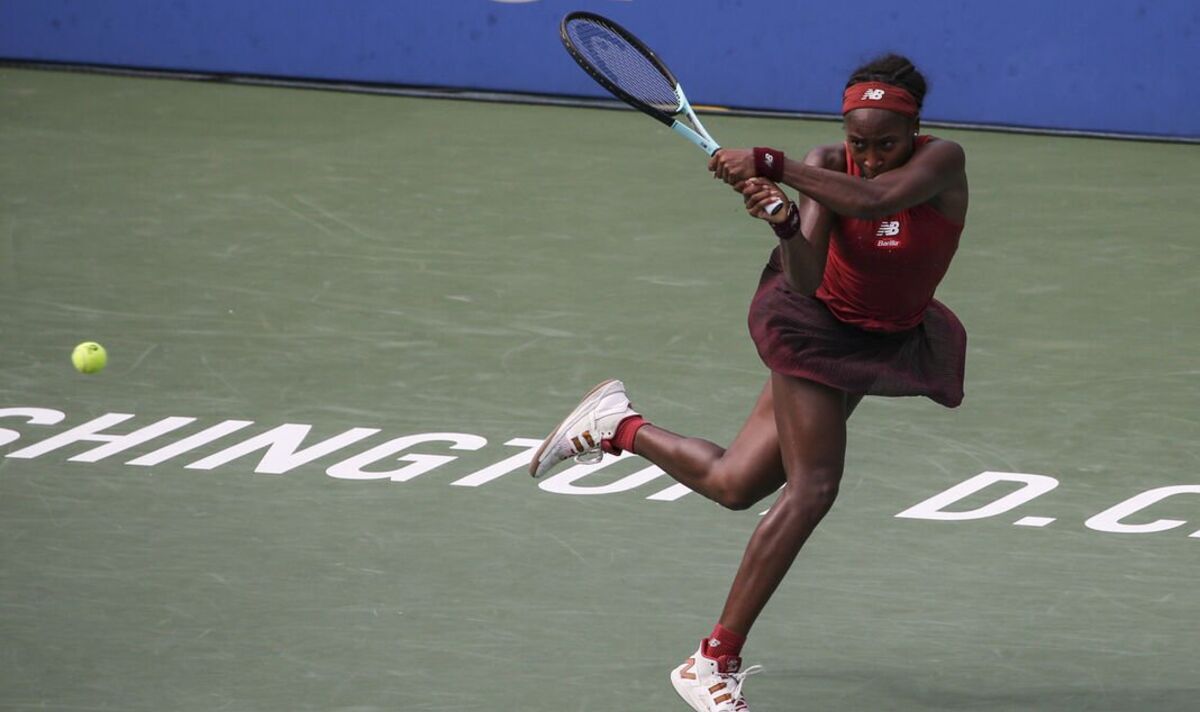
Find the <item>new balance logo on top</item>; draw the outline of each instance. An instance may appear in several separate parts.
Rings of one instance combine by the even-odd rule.
[[[867,100],[878,101],[883,99],[885,95],[885,90],[876,88],[874,89],[869,89],[865,90],[860,100]]]
[[[886,248],[893,248],[900,247],[900,240],[896,238],[900,231],[900,221],[884,221],[880,223],[875,236],[879,239],[875,243],[877,247]]]

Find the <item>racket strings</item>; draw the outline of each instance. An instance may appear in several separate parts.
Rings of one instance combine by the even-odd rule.
[[[666,114],[674,114],[680,108],[674,85],[644,54],[618,34],[603,25],[588,20],[577,20],[568,23],[567,32],[576,50],[588,64],[614,84],[638,100]]]

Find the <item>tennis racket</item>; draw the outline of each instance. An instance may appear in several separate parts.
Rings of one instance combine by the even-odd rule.
[[[680,84],[666,65],[651,49],[620,25],[595,13],[577,11],[566,15],[560,25],[560,38],[571,57],[599,84],[619,99],[666,125],[695,144],[712,157],[721,147],[706,130],[691,106]],[[766,207],[768,214],[775,215],[784,203],[777,199]]]

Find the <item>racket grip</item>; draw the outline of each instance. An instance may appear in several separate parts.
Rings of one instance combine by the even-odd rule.
[[[773,215],[777,214],[785,202],[781,200],[775,200],[765,208],[767,214],[774,216]]]

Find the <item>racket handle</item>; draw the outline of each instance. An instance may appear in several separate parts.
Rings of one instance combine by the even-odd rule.
[[[765,209],[768,215],[773,215],[777,214],[784,203],[782,200],[776,200],[769,204]]]

